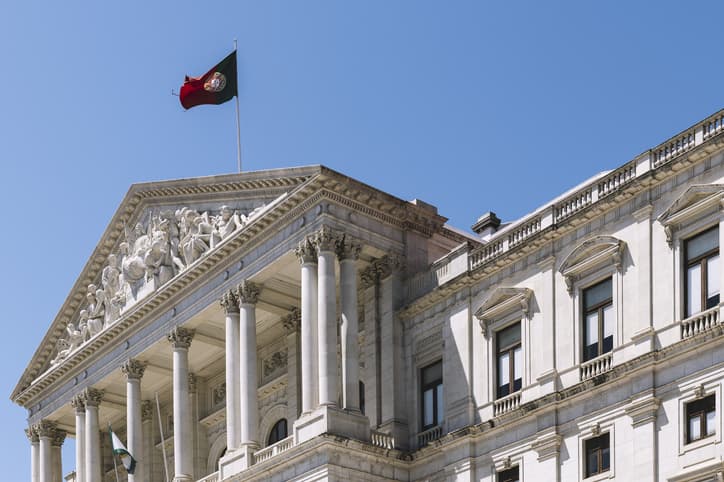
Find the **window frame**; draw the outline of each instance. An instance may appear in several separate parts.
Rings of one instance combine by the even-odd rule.
[[[495,478],[496,482],[521,482],[520,473],[520,465],[515,465],[508,468],[503,468],[496,471]],[[507,475],[504,473],[508,472],[512,473],[514,470],[516,475],[515,479],[508,478],[504,479],[501,477]]]
[[[616,309],[614,305],[614,276],[611,275],[586,286],[580,289],[581,335],[581,363],[587,362],[613,351],[615,343],[616,321]],[[597,337],[598,353],[594,356],[588,359],[588,346],[586,342],[588,331],[588,315],[595,312],[598,316],[598,330]],[[610,282],[611,286],[610,296],[604,300],[596,304],[591,307],[587,307],[585,302],[586,296],[586,292],[606,282]],[[610,350],[604,351],[604,329],[605,325],[604,316],[604,309],[610,306],[614,320],[611,321],[614,328]]]
[[[584,458],[583,463],[584,470],[583,475],[584,480],[602,476],[611,470],[612,451],[611,446],[611,437],[609,432],[604,432],[588,438],[583,441],[583,454]],[[598,466],[596,472],[589,473],[588,461],[590,453],[595,450],[598,451]],[[603,450],[608,450],[608,466],[604,468],[602,463],[603,459]],[[589,444],[597,444],[593,447],[589,447]],[[604,438],[606,441],[605,448],[603,442]]]
[[[420,413],[420,431],[423,432],[438,426],[442,426],[445,417],[444,410],[444,386],[443,359],[438,359],[419,368],[419,377]],[[425,391],[433,389],[433,395],[432,400],[433,406],[432,408],[433,420],[432,424],[425,424]],[[424,371],[440,364],[440,377],[431,382],[423,383],[424,377]],[[440,387],[443,407],[438,407],[437,387]],[[440,415],[440,419],[438,421],[438,415]]]
[[[267,437],[267,447],[283,440],[289,436],[289,429],[288,431],[289,426],[288,422],[286,418],[281,418],[274,423],[271,428]],[[285,436],[278,439],[272,442],[272,437],[278,430],[278,428],[283,421],[284,425],[284,430]]]
[[[697,382],[680,388],[682,396],[679,399],[679,409],[678,413],[679,423],[679,454],[680,456],[707,446],[719,444],[722,442],[722,428],[721,385]],[[714,428],[714,434],[707,436],[688,442],[688,428],[687,406],[691,403],[708,397],[714,395],[714,407],[715,411]]]
[[[689,402],[685,404],[685,410],[686,444],[688,444],[702,440],[716,435],[716,398],[715,394],[708,394]],[[699,437],[693,439],[690,429],[692,420],[698,418],[699,426]],[[706,406],[692,413],[690,411],[693,405],[700,404],[704,405],[704,402],[707,402]],[[710,428],[708,424],[708,414],[714,412],[714,420]],[[708,433],[709,428],[713,429],[713,433]],[[708,407],[710,401],[711,407]]]
[[[584,425],[580,426],[580,430],[578,436],[578,472],[580,480],[587,482],[595,482],[603,480],[615,478],[616,460],[616,455],[615,451],[616,443],[616,427],[613,420],[601,420],[591,419]],[[586,442],[607,433],[609,437],[609,467],[608,471],[586,477],[586,469],[587,461]]]
[[[689,243],[701,236],[703,236],[710,232],[715,231],[721,236],[719,232],[719,225],[715,224],[708,227],[693,234],[687,236],[681,240],[682,244],[681,253],[682,253],[683,309],[683,320],[712,308],[707,306],[708,299],[706,295],[708,288],[708,260],[716,256],[720,256],[720,266],[721,264],[721,247],[717,240],[717,247],[701,254],[692,260],[688,260]],[[700,311],[696,313],[689,313],[689,286],[688,275],[689,269],[699,264],[700,270]],[[719,304],[721,301],[721,287],[720,285]]]
[[[523,378],[524,366],[522,366],[520,368],[521,375],[519,388],[515,390],[515,351],[517,347],[521,350],[520,360],[521,364],[524,365],[522,340],[522,320],[518,320],[496,330],[495,333],[494,350],[495,356],[495,387],[494,385],[495,400],[499,400],[522,390],[523,386]],[[500,380],[500,371],[501,355],[508,354],[509,358],[509,362],[508,375],[509,379],[508,386],[508,393],[501,395],[500,392],[501,387]],[[518,325],[519,337],[517,343],[506,346],[504,350],[499,346],[499,337],[502,332],[515,326]]]

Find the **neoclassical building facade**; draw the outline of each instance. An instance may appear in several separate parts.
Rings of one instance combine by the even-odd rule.
[[[137,461],[133,475],[118,467],[120,479],[139,482],[304,481],[328,480],[395,481],[720,481],[724,477],[722,395],[724,376],[724,334],[720,293],[724,277],[719,255],[724,233],[724,111],[720,111],[611,171],[600,173],[518,220],[504,223],[491,211],[478,218],[470,233],[449,226],[434,206],[418,200],[407,202],[320,165],[132,185],[13,391],[11,400],[27,409],[31,482],[96,482],[117,480],[108,428],[112,427]],[[75,438],[76,467],[61,467],[61,446],[66,438]]]

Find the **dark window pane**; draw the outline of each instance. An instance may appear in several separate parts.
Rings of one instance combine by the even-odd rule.
[[[271,445],[282,440],[287,437],[287,423],[286,419],[282,419],[276,422],[271,431],[268,438],[267,445]]]
[[[521,336],[520,323],[517,323],[498,332],[497,337],[498,347],[498,351],[500,351],[516,344],[521,341]]]
[[[612,298],[612,281],[610,277],[608,279],[584,290],[584,311],[587,311],[591,308],[607,300]]]
[[[519,482],[519,467],[517,466],[498,472],[497,477],[497,482]]]
[[[686,257],[687,261],[693,260],[710,251],[717,248],[719,245],[719,237],[718,228],[715,228],[698,235],[690,239],[686,243]]]
[[[602,349],[602,353],[607,353],[611,351],[612,351],[613,343],[613,336],[604,337]]]
[[[442,362],[438,362],[423,368],[422,373],[422,382],[423,386],[425,386],[442,380]]]
[[[610,451],[609,447],[607,447],[601,450],[601,472],[609,470],[610,466]]]

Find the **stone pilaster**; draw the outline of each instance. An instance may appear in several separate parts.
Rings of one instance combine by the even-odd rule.
[[[337,406],[337,323],[335,259],[335,252],[337,237],[329,228],[323,225],[320,230],[315,233],[313,241],[317,250],[318,260],[318,291],[317,295],[318,307],[317,311],[318,327],[318,366],[319,398],[318,402],[320,406]]]
[[[241,351],[239,372],[240,376],[240,416],[241,422],[240,445],[258,448],[258,429],[257,370],[256,317],[256,304],[259,298],[260,289],[255,283],[244,280],[237,288],[236,293],[239,301],[240,317],[239,333],[240,337],[239,346]]]
[[[86,443],[85,430],[85,403],[83,395],[79,394],[74,397],[71,401],[71,404],[75,410],[75,445],[76,477],[75,482],[85,482],[85,447]]]
[[[174,482],[190,482],[193,478],[192,425],[188,378],[189,371],[188,358],[188,353],[195,331],[181,327],[176,327],[166,336],[173,347],[173,407],[174,429]]]
[[[102,482],[102,459],[100,438],[99,415],[99,406],[102,400],[104,392],[94,388],[90,387],[85,389],[82,395],[85,407],[85,472],[86,482]]]
[[[25,433],[31,445],[31,457],[30,455],[31,463],[31,482],[40,482],[40,464],[39,441],[38,433],[35,427],[32,426],[25,429]]]
[[[315,408],[317,397],[317,354],[316,349],[317,339],[317,254],[314,246],[309,238],[305,238],[294,251],[301,264],[301,371],[301,382],[302,413],[309,413]]]
[[[286,333],[287,343],[287,372],[288,382],[287,419],[293,421],[299,416],[301,401],[300,366],[299,340],[301,320],[301,313],[299,309],[293,308],[290,314],[281,319]]]
[[[232,451],[239,447],[241,427],[239,398],[240,394],[240,380],[239,371],[240,367],[239,330],[240,315],[237,296],[234,290],[229,290],[220,298],[220,303],[225,312],[225,342],[226,356],[225,360],[226,372],[226,425],[227,451]]]
[[[340,266],[341,330],[340,328],[341,341],[342,379],[343,409],[355,411],[360,411],[359,380],[359,348],[358,339],[359,335],[358,318],[357,273],[356,263],[361,249],[359,245],[349,241],[346,237],[342,237],[336,245]]]
[[[154,443],[153,434],[154,406],[151,400],[143,400],[141,403],[141,426],[143,451],[142,455],[144,463],[144,472],[145,480],[153,480],[153,459]]]
[[[141,379],[145,371],[146,363],[133,359],[129,359],[120,367],[127,380],[127,401],[126,405],[127,411],[127,436],[128,450],[136,459],[137,464],[136,469],[133,474],[128,474],[128,482],[143,481],[147,480],[145,462],[143,455],[143,442],[141,412]]]

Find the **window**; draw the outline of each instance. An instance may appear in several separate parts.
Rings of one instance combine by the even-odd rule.
[[[425,430],[441,424],[443,417],[443,391],[442,362],[440,361],[422,368],[421,375],[422,415],[422,429]]]
[[[721,278],[719,259],[719,231],[716,227],[687,240],[685,244],[685,268],[686,272],[685,281],[685,314],[687,318],[695,314],[713,307],[719,304],[720,296],[720,276]]]
[[[360,380],[358,385],[359,393],[359,404],[360,410],[363,415],[365,415],[365,387],[364,383]]]
[[[516,466],[511,468],[503,470],[498,472],[496,478],[497,482],[519,482],[519,468],[520,467]]]
[[[584,341],[583,352],[583,361],[588,361],[611,351],[613,347],[613,333],[615,321],[612,296],[612,279],[609,278],[597,284],[583,290],[583,337]]]
[[[687,421],[686,436],[687,444],[707,437],[715,434],[716,421],[715,400],[715,396],[713,394],[704,398],[686,404],[686,417]]]
[[[584,441],[585,459],[585,478],[608,471],[610,467],[610,439],[609,432],[594,438]]]
[[[272,428],[267,441],[267,446],[271,445],[280,441],[287,437],[287,423],[286,419],[281,419],[275,423],[275,424]]]
[[[521,336],[521,327],[519,322],[514,324],[497,332],[496,336],[497,356],[497,398],[504,397],[521,389],[522,385],[522,359]]]

